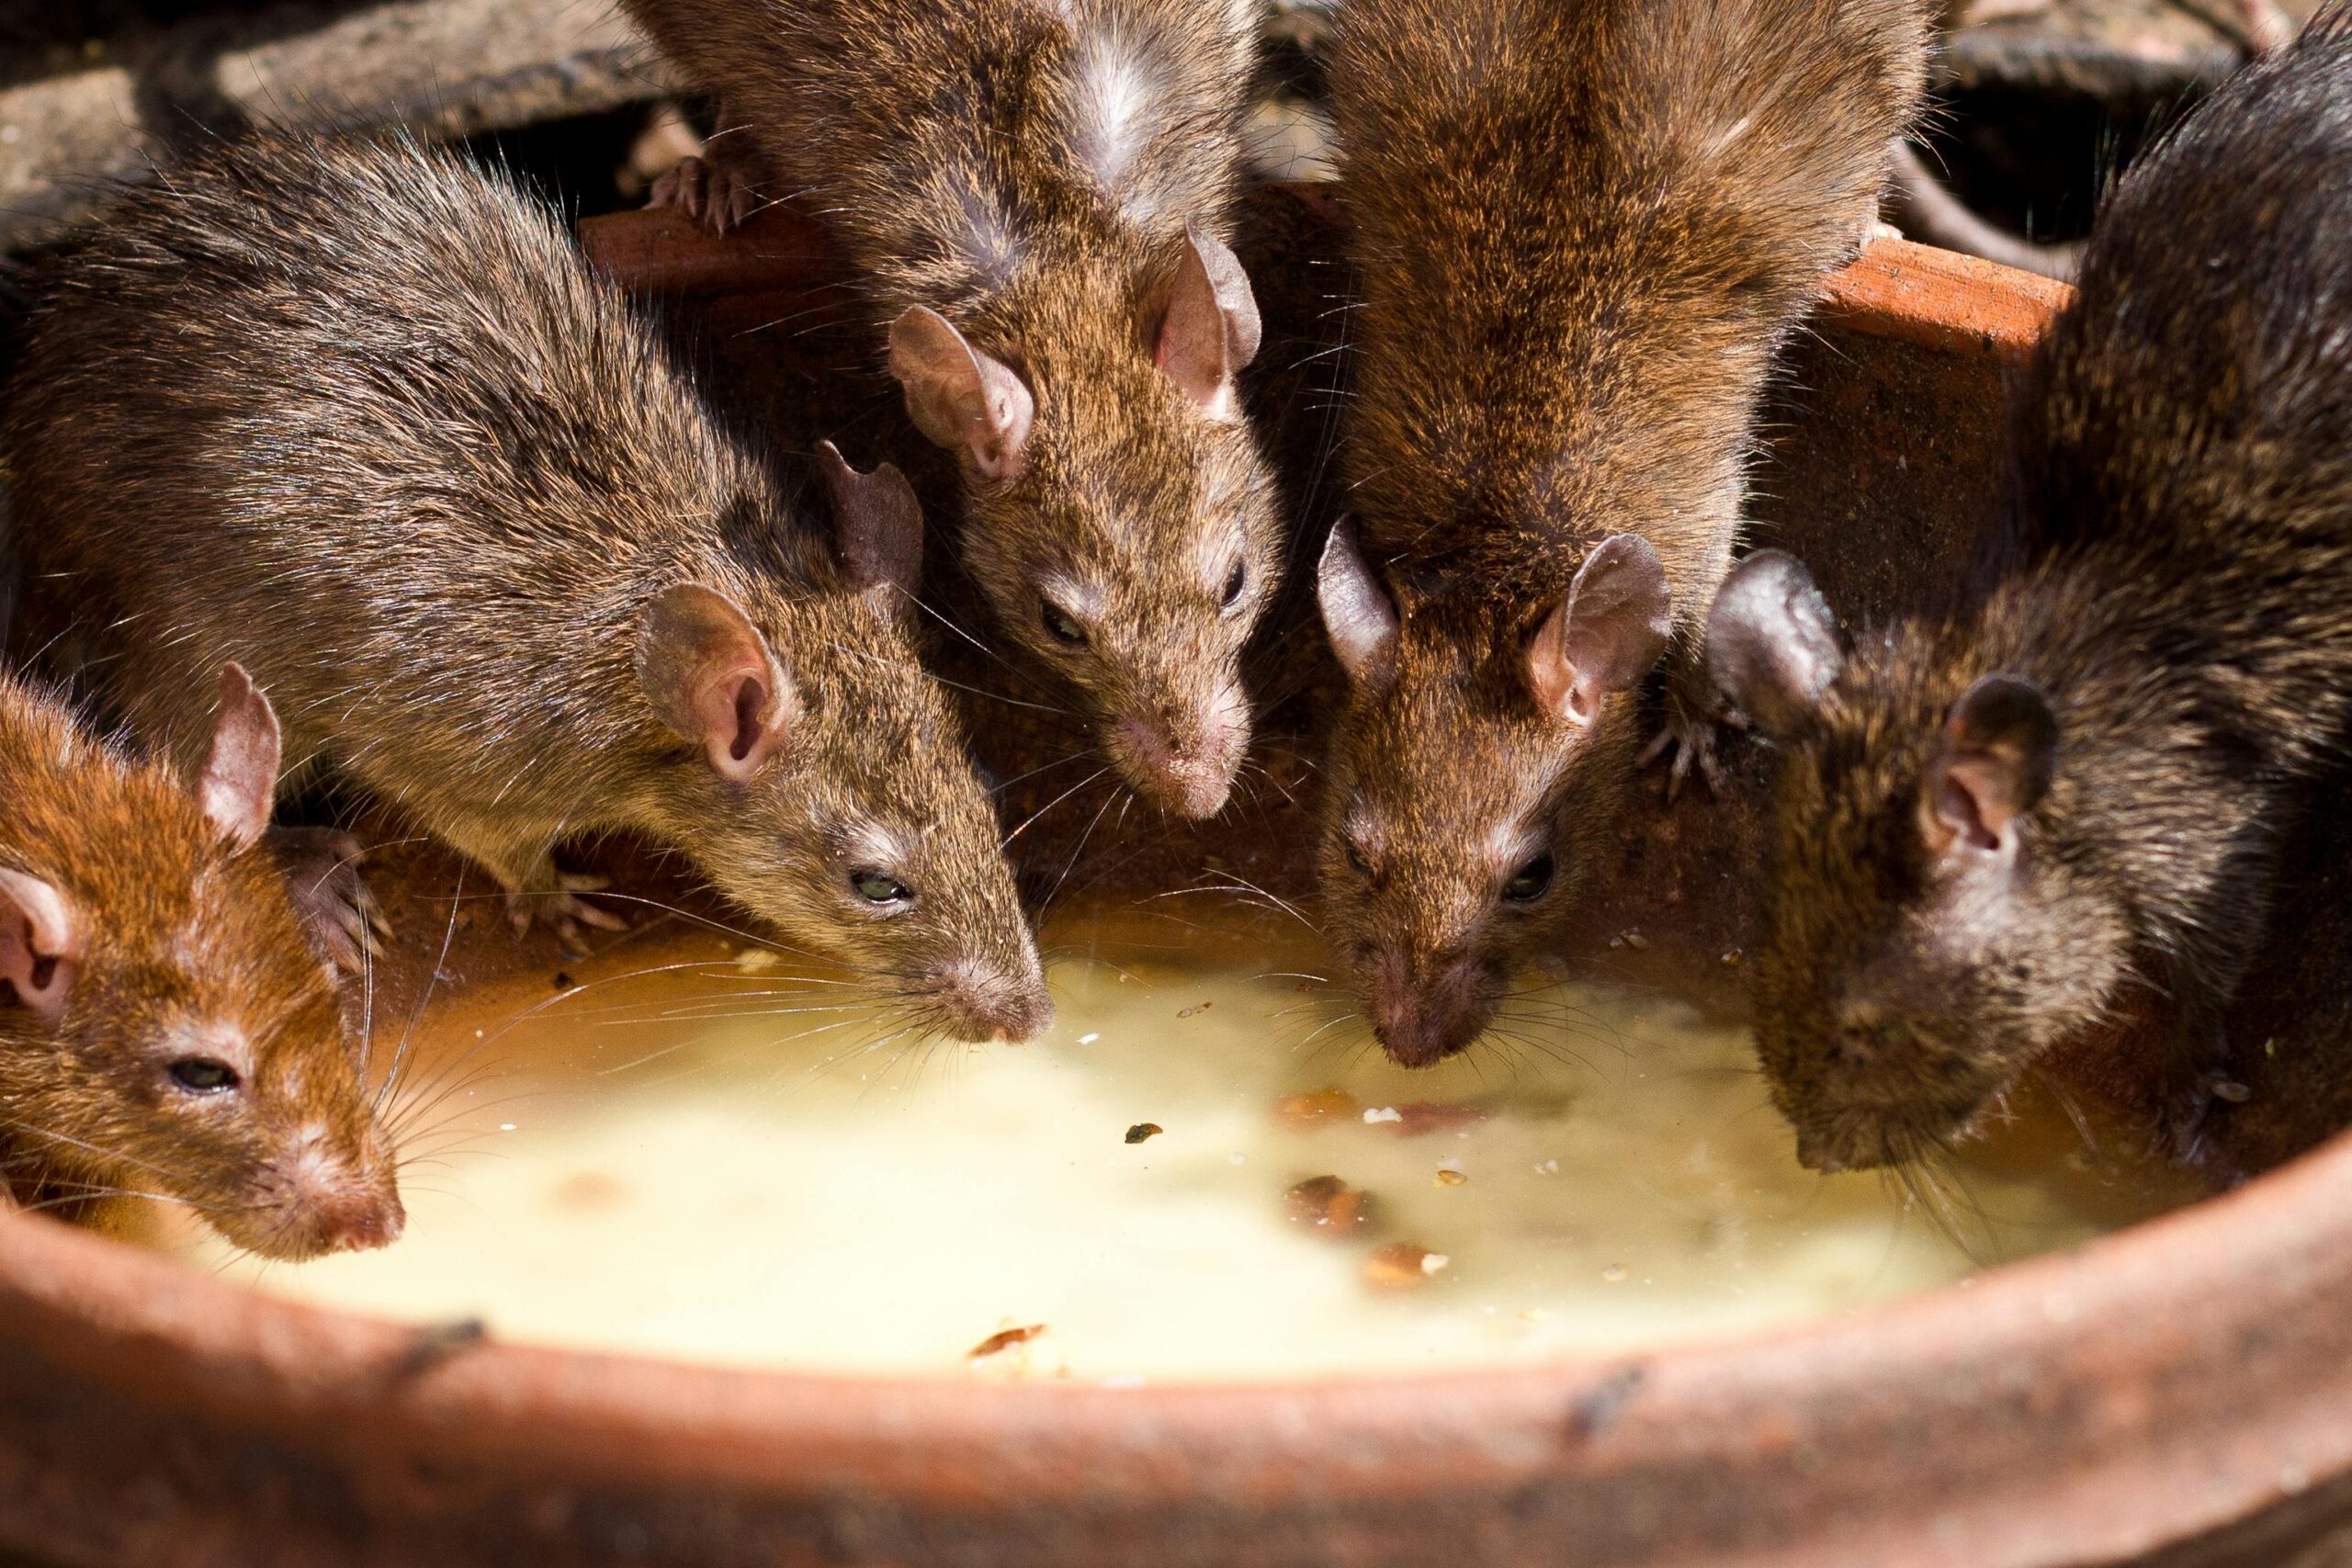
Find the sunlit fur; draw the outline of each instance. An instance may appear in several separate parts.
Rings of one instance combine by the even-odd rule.
[[[2352,24],[2336,6],[2297,46],[2225,86],[2123,179],[2098,220],[2082,266],[2079,301],[2062,316],[2018,401],[2009,511],[1950,606],[1864,639],[1820,708],[1791,739],[1781,789],[1769,936],[1758,956],[1760,1046],[1777,1099],[1814,1165],[1859,1168],[1913,1158],[1962,1130],[2044,1049],[2100,1021],[2128,988],[2144,985],[2164,999],[2177,1067],[2188,1077],[2224,1065],[2221,1016],[2267,928],[2278,842],[2302,808],[2330,809],[2352,697]],[[2021,676],[2044,691],[2060,724],[2056,772],[2048,796],[2020,819],[2014,871],[1961,874],[1930,849],[1920,801],[1951,705],[1981,674]]]
[[[1924,17],[1910,0],[1362,0],[1344,8],[1331,73],[1362,277],[1353,398],[1347,411],[1349,505],[1371,564],[1403,615],[1391,672],[1351,690],[1329,752],[1320,864],[1331,932],[1350,956],[1391,1055],[1420,1064],[1467,1045],[1484,1025],[1514,964],[1551,944],[1592,863],[1610,851],[1636,735],[1636,703],[1611,698],[1589,730],[1538,714],[1522,674],[1525,644],[1596,544],[1615,532],[1642,535],[1663,559],[1675,602],[1674,702],[1682,718],[1706,722],[1695,635],[1731,558],[1756,408],[1775,348],[1835,265],[1852,255],[1875,209],[1888,140],[1907,122],[1924,79]],[[1554,848],[1557,880],[1540,905],[1504,909],[1496,847]],[[1351,829],[1381,843],[1369,880],[1349,864],[1341,840]]]
[[[1183,397],[1152,361],[1159,321],[1190,223],[1227,240],[1256,38],[1250,7],[1191,0],[628,0],[627,7],[694,78],[721,93],[731,124],[713,145],[715,155],[741,156],[747,138],[773,194],[801,193],[842,240],[880,326],[918,303],[935,310],[1022,377],[1035,400],[1035,421],[1020,474],[996,482],[966,467],[961,554],[1005,634],[1081,695],[1109,757],[1146,797],[1192,817],[1220,807],[1250,734],[1238,666],[1244,640],[1278,586],[1283,529],[1268,468],[1248,423],[1212,417]],[[1041,596],[1064,581],[1091,598],[1084,649],[1056,641],[1041,625]],[[1216,777],[1179,780],[1125,739],[1127,724],[1142,724]],[[1236,558],[1249,564],[1244,596],[1228,609],[1223,592]]]
[[[748,446],[722,429],[642,318],[584,265],[551,213],[453,156],[399,144],[318,144],[262,138],[221,148],[116,201],[83,245],[49,264],[6,427],[28,558],[104,647],[88,674],[135,724],[185,760],[202,754],[214,671],[231,658],[247,666],[278,705],[289,767],[324,757],[476,860],[527,908],[561,889],[548,852],[565,834],[633,829],[678,845],[721,890],[793,939],[845,957],[930,1025],[975,1037],[1033,1034],[1051,1010],[991,809],[948,703],[917,661],[915,610],[888,583],[862,591],[841,576],[822,503],[801,505]],[[747,785],[729,782],[658,719],[633,663],[639,618],[655,594],[684,582],[730,596],[768,640],[801,709],[781,747]],[[898,877],[916,897],[894,914],[857,898],[849,877],[862,868]]]
[[[57,1021],[49,1022],[0,985],[0,1183],[28,1202],[142,1192],[188,1206],[231,1241],[269,1257],[300,1258],[342,1247],[381,1245],[398,1236],[402,1218],[391,1154],[348,1051],[337,989],[296,919],[275,863],[265,852],[237,852],[164,769],[85,738],[58,703],[6,676],[0,680],[0,865],[42,879],[67,901],[87,946]],[[244,1080],[235,1090],[191,1095],[170,1078],[171,1062],[195,1053],[233,1061]]]

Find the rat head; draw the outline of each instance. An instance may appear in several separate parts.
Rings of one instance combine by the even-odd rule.
[[[158,767],[131,764],[75,739],[77,763],[62,775],[71,798],[19,801],[9,863],[0,867],[0,1093],[12,1145],[66,1186],[153,1193],[187,1204],[230,1241],[267,1257],[291,1259],[390,1244],[403,1228],[393,1156],[349,1052],[337,987],[300,928],[273,859],[255,849],[268,823],[280,750],[276,716],[243,671],[224,670],[212,746],[193,799]]]
[[[756,590],[765,631],[738,596],[699,584],[674,585],[650,601],[639,620],[635,667],[654,715],[688,749],[665,770],[658,805],[672,836],[723,893],[785,932],[836,954],[877,985],[915,1026],[970,1040],[1029,1040],[1051,1021],[1053,1009],[987,795],[940,688],[921,669],[897,603],[912,591],[921,554],[921,516],[911,490],[893,467],[861,476],[828,443],[820,453],[832,502],[841,592],[799,597]]]
[[[1844,659],[1828,608],[1799,562],[1769,550],[1749,558],[1729,579],[1709,617],[1709,660],[1718,683],[1755,725],[1787,749],[1776,807],[1775,866],[1757,975],[1758,1048],[1778,1104],[1795,1128],[1804,1163],[1825,1171],[1901,1164],[1963,1133],[2044,1049],[2093,1021],[2131,963],[2127,912],[2052,840],[2050,807],[2067,786],[2059,775],[2064,729],[2049,697],[2030,681],[1979,670],[1966,633],[1912,627],[1871,659]]]
[[[1221,810],[1250,737],[1250,711],[1238,664],[1250,630],[1278,585],[1280,531],[1272,480],[1239,408],[1234,377],[1254,355],[1261,329],[1250,288],[1232,253],[1209,235],[1190,230],[1173,276],[1138,316],[1124,291],[1035,300],[1021,332],[1025,362],[1012,366],[978,349],[942,316],[918,306],[892,325],[890,362],[918,427],[960,458],[967,498],[962,555],[1003,629],[1081,695],[1105,753],[1144,798],[1191,818]]]
[[[1525,625],[1428,610],[1400,615],[1342,523],[1325,549],[1319,585],[1324,621],[1351,686],[1329,761],[1319,854],[1330,935],[1355,969],[1374,1028],[1389,1055],[1403,1066],[1428,1066],[1469,1045],[1487,1026],[1518,963],[1545,949],[1594,861],[1606,850],[1611,810],[1629,770],[1633,738],[1628,694],[1661,654],[1670,631],[1668,586],[1657,554],[1637,536],[1617,535],[1591,548],[1564,594]]]

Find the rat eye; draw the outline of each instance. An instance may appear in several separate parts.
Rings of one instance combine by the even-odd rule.
[[[1086,633],[1074,617],[1050,600],[1042,600],[1041,604],[1041,622],[1049,635],[1068,646],[1081,647],[1087,642]]]
[[[168,1069],[170,1076],[179,1087],[194,1093],[211,1094],[234,1089],[241,1082],[240,1077],[231,1066],[215,1058],[194,1056],[178,1059],[171,1063]]]
[[[1372,874],[1370,863],[1361,850],[1353,840],[1343,837],[1342,841],[1343,852],[1349,864],[1359,875],[1369,877]]]
[[[1502,896],[1507,901],[1522,904],[1532,903],[1541,898],[1552,885],[1555,869],[1555,856],[1547,851],[1532,858],[1521,865],[1505,886]]]
[[[1247,584],[1247,561],[1237,559],[1225,588],[1222,604],[1224,611],[1230,612],[1238,605]]]
[[[905,904],[913,900],[913,892],[906,884],[882,872],[872,870],[858,870],[851,873],[850,881],[859,897],[873,904],[883,906]]]

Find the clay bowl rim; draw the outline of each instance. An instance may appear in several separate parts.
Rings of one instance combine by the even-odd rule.
[[[1738,1561],[1771,1561],[1776,1544],[1911,1540],[1920,1500],[1893,1477],[1948,1475],[1959,1499],[1992,1498],[1961,1554],[1905,1561],[2073,1561],[2189,1537],[2352,1470],[2352,1326],[2334,1305],[2352,1294],[2352,1138],[2341,1138],[2240,1189],[2063,1251],[1994,1269],[1951,1288],[1759,1334],[1491,1370],[1118,1388],[840,1376],[709,1365],[487,1339],[421,1358],[416,1327],[275,1299],[38,1214],[0,1215],[0,1339],[78,1386],[105,1390],[161,1416],[265,1434],[359,1474],[460,1466],[503,1480],[729,1487],[822,1505],[846,1489],[933,1509],[1021,1512],[1067,1504],[1148,1509],[1211,1497],[1247,1510],[1556,1485],[1673,1497],[1702,1484],[1743,1521]],[[2036,278],[1885,243],[1838,280],[1826,307],[1863,331],[2011,360],[2029,346],[2064,292]],[[1865,1459],[1826,1485],[1822,1455]],[[1932,1461],[1915,1453],[1923,1422],[1937,1435]]]

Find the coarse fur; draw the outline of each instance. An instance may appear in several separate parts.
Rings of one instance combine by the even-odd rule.
[[[2176,1148],[2193,1154],[2199,1096],[2226,1066],[2220,1019],[2265,931],[2280,840],[2322,782],[2340,777],[2343,728],[2352,715],[2352,11],[2329,6],[2298,44],[2223,86],[2123,177],[2093,228],[2075,302],[2060,317],[2015,401],[2005,515],[1947,603],[1838,650],[1826,608],[1787,558],[1742,564],[1712,638],[1727,690],[1786,739],[1767,937],[1757,955],[1759,1049],[1805,1161],[1824,1169],[1905,1163],[1967,1131],[2039,1055],[2103,1020],[2135,985],[2159,992],[2184,1086]]]
[[[1238,667],[1245,640],[1278,585],[1284,533],[1270,473],[1230,383],[1257,344],[1256,310],[1246,281],[1226,250],[1256,36],[1254,6],[1232,0],[626,0],[626,7],[693,77],[721,95],[723,126],[711,152],[823,216],[854,263],[918,425],[958,456],[964,494],[960,556],[1003,632],[1080,697],[1108,756],[1143,796],[1190,818],[1222,807],[1250,736],[1250,702]]]
[[[311,950],[272,858],[252,848],[268,807],[266,773],[243,776],[248,795],[209,815],[204,802],[162,764],[86,735],[54,694],[0,677],[0,1192],[48,1202],[140,1192],[188,1206],[231,1241],[270,1258],[300,1258],[341,1247],[387,1245],[402,1228],[392,1150],[352,1059],[334,978]],[[221,728],[276,751],[266,706],[245,682],[222,708]]]
[[[1324,618],[1351,680],[1328,756],[1319,862],[1330,933],[1353,964],[1377,1032],[1396,1060],[1421,1066],[1467,1046],[1483,1029],[1518,962],[1545,949],[1614,832],[1638,739],[1636,687],[1662,649],[1671,650],[1670,709],[1685,754],[1712,741],[1698,628],[1731,559],[1758,399],[1776,350],[1835,265],[1851,258],[1876,208],[1889,142],[1912,116],[1924,78],[1924,6],[1906,0],[1351,0],[1329,65],[1362,277],[1353,389],[1345,434],[1351,526],[1336,531],[1322,570]]]
[[[893,473],[846,479],[887,493],[879,516],[837,500],[832,535],[806,524],[768,468],[718,423],[644,320],[583,264],[551,212],[458,157],[400,141],[322,143],[266,135],[213,150],[147,188],[122,191],[77,246],[47,264],[5,419],[31,581],[77,609],[103,652],[87,672],[140,731],[185,761],[201,742],[205,672],[231,658],[254,671],[284,714],[290,769],[324,760],[377,791],[487,870],[524,913],[587,914],[549,857],[564,835],[629,829],[679,847],[722,892],[790,937],[843,956],[898,1000],[911,1024],[975,1037],[1032,1035],[1052,1011],[988,800],[943,694],[917,664],[912,613],[888,565],[858,574],[858,560],[920,551],[912,497]]]

